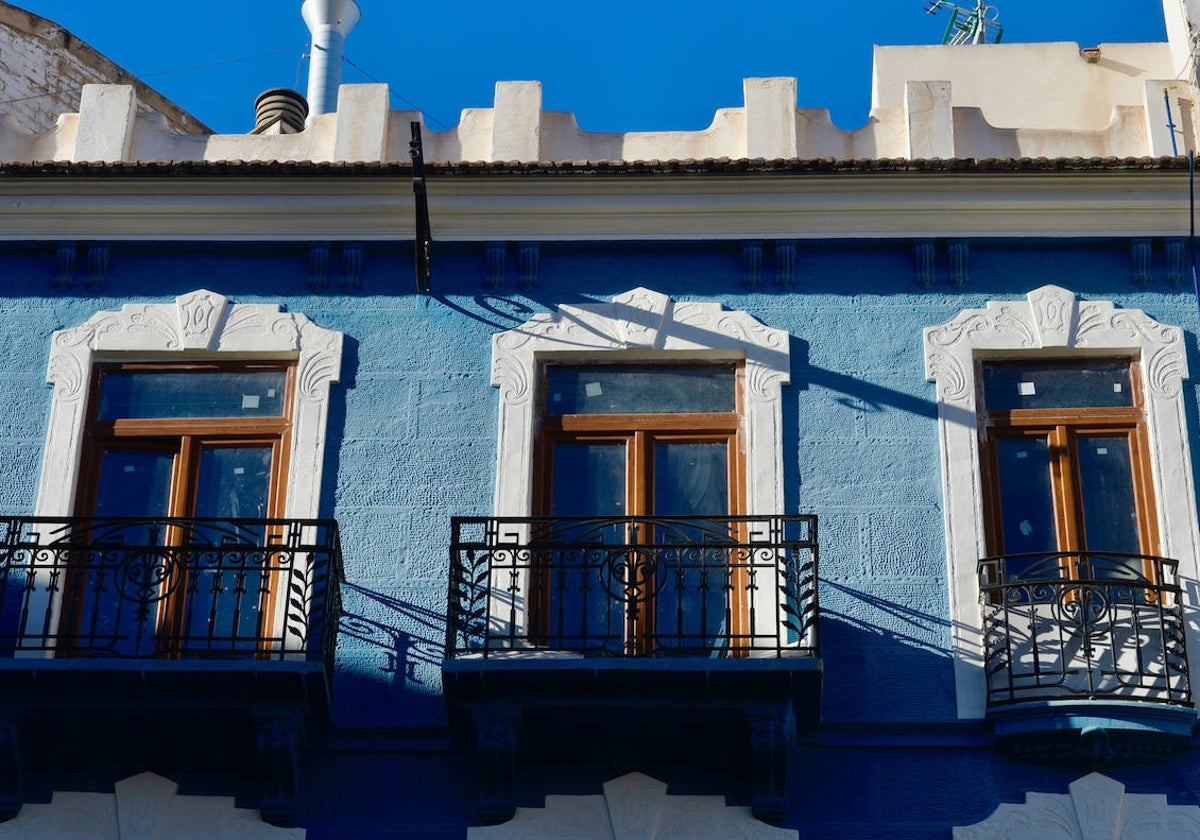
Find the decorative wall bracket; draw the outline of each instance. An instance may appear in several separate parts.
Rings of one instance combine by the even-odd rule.
[[[260,773],[260,813],[265,821],[277,826],[290,827],[296,823],[300,798],[300,762],[302,753],[306,748],[306,727],[298,715],[286,717],[271,715],[255,720]]]
[[[364,247],[360,244],[319,242],[311,245],[309,255],[309,288],[315,291],[326,291],[330,286],[336,269],[338,289],[342,291],[358,291],[361,286],[361,278],[364,259]]]
[[[748,289],[758,289],[762,287],[767,277],[772,276],[777,287],[790,288],[795,284],[798,267],[798,245],[796,240],[748,240],[743,242],[742,259],[742,285]]]
[[[521,717],[520,710],[507,709],[477,713],[475,720],[476,740],[480,759],[481,777],[480,816],[484,824],[497,824],[511,819],[515,811],[515,788]]]
[[[500,241],[487,243],[485,254],[484,288],[498,289],[507,288],[511,279],[516,289],[526,289],[538,286],[540,281],[541,259],[540,244],[536,242],[511,242]]]

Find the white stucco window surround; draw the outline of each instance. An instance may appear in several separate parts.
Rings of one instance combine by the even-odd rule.
[[[1170,805],[1165,794],[1128,794],[1123,784],[1099,773],[1092,773],[1070,783],[1067,794],[1028,792],[1022,804],[1000,804],[989,818],[973,825],[953,828],[953,840],[1063,840],[1076,837],[1089,838],[1194,838],[1200,836],[1200,808],[1188,805]]]
[[[783,467],[781,445],[781,387],[790,381],[789,338],[785,331],[767,327],[746,312],[728,311],[714,302],[677,302],[666,295],[644,288],[637,288],[613,298],[611,303],[559,306],[556,312],[539,315],[521,326],[493,336],[492,384],[500,389],[500,397],[495,512],[496,516],[529,516],[532,510],[533,445],[536,431],[538,363],[549,358],[577,362],[598,360],[645,361],[663,360],[738,361],[745,365],[741,437],[745,450],[747,478],[746,510],[753,514],[783,514]]]
[[[283,518],[309,519],[318,517],[331,383],[339,381],[343,334],[317,326],[303,314],[283,312],[277,304],[235,304],[216,292],[200,290],[180,296],[170,303],[129,304],[118,311],[101,311],[79,326],[55,332],[52,341],[47,379],[54,387],[36,508],[38,516],[67,517],[75,513],[93,364],[106,361],[149,361],[158,362],[279,360],[293,362],[296,370]],[[57,626],[60,602],[33,602],[52,597],[48,591],[31,597],[31,616],[50,608],[51,626]],[[289,627],[284,642],[286,650],[303,644]],[[282,624],[286,599],[278,599],[276,625]]]
[[[1141,365],[1160,554],[1178,560],[1181,584],[1195,583],[1198,576],[1197,512],[1188,442],[1182,383],[1188,376],[1183,330],[1157,322],[1138,309],[1118,309],[1109,301],[1079,301],[1073,292],[1050,284],[1028,293],[1026,300],[989,301],[984,309],[966,309],[952,320],[924,331],[926,377],[936,382],[953,651],[959,718],[983,718],[986,705],[977,560],[987,555],[977,407],[977,362],[982,359],[1102,357],[1128,358]],[[1184,603],[1184,616],[1193,642],[1189,644],[1192,674],[1198,665],[1195,631],[1200,624],[1197,603]]]
[[[315,518],[318,514],[330,386],[338,380],[341,367],[342,333],[319,327],[302,314],[282,312],[277,304],[235,304],[216,292],[200,290],[177,297],[173,303],[125,305],[120,311],[100,311],[83,324],[53,333],[47,379],[54,388],[36,509],[40,516],[69,516],[74,512],[92,367],[98,361],[294,360],[297,369],[284,517]]]
[[[743,380],[738,437],[744,450],[746,479],[745,512],[754,515],[783,514],[783,487],[781,386],[789,382],[789,337],[785,331],[769,328],[745,312],[728,311],[716,302],[678,302],[664,294],[638,287],[614,298],[611,303],[559,306],[556,312],[539,315],[521,326],[493,336],[492,384],[500,389],[495,515],[521,517],[532,514],[533,455],[539,412],[539,363],[550,358],[575,363],[594,361],[689,361],[740,362]],[[760,616],[780,612],[780,628],[785,625],[774,587],[762,587],[755,596]],[[523,604],[493,601],[491,616],[513,615],[518,626],[525,622]],[[499,578],[494,581],[493,600],[512,586]],[[517,590],[528,591],[522,578]]]
[[[579,840],[648,840],[652,838],[685,837],[691,840],[798,840],[799,831],[770,826],[754,818],[749,807],[727,806],[721,796],[669,796],[667,784],[639,773],[631,773],[603,784],[603,794],[578,796],[546,796],[544,808],[518,808],[512,821],[496,826],[468,828],[468,840],[556,840],[567,837]]]
[[[98,840],[119,840],[137,837],[220,837],[232,840],[304,840],[307,831],[302,828],[279,828],[265,823],[256,811],[237,808],[233,797],[179,796],[177,783],[149,772],[116,782],[113,793],[79,792],[53,792],[50,804],[25,804],[17,817],[0,825],[0,840],[77,840],[82,837]]]

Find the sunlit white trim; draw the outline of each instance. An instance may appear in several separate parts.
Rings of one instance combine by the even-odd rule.
[[[117,311],[101,311],[81,325],[54,333],[47,377],[54,388],[36,509],[37,515],[60,517],[74,514],[83,448],[92,368],[94,361],[127,359],[173,361],[278,359],[295,361],[296,369],[289,465],[283,516],[290,518],[318,517],[331,384],[338,381],[341,367],[342,333],[319,327],[302,314],[282,312],[276,304],[236,304],[214,291],[199,290],[177,297],[173,303],[130,304]]]
[[[1131,358],[1140,362],[1144,383],[1146,418],[1160,541],[1158,553],[1178,560],[1180,583],[1194,586],[1197,579],[1197,506],[1193,487],[1182,383],[1188,375],[1183,332],[1177,327],[1163,325],[1136,309],[1118,309],[1107,301],[1080,301],[1070,290],[1048,285],[1030,292],[1024,301],[989,301],[984,309],[966,309],[951,321],[924,330],[926,377],[937,384],[951,625],[959,718],[982,718],[986,710],[986,684],[983,668],[977,561],[986,554],[977,408],[976,362],[982,358],[1067,358],[1087,355]],[[1198,612],[1194,598],[1184,602],[1185,620],[1189,629],[1192,673],[1196,673]]]
[[[786,331],[769,328],[745,312],[725,310],[718,302],[681,302],[649,289],[637,288],[615,297],[611,303],[559,306],[557,312],[541,314],[521,326],[493,336],[492,384],[500,390],[495,512],[496,516],[529,516],[532,511],[533,451],[538,411],[538,363],[545,359],[638,361],[679,359],[742,362],[744,378],[740,439],[746,457],[746,512],[759,515],[784,513],[781,389],[790,379],[789,340]],[[780,610],[773,587],[763,587],[759,592],[761,615]],[[493,605],[492,615],[510,615],[513,604]]]

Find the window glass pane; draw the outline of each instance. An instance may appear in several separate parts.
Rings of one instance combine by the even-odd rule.
[[[197,517],[243,518],[265,518],[268,514],[272,447],[267,445],[245,446],[205,447],[201,451],[195,512]]]
[[[599,527],[582,527],[580,535],[568,534],[563,547],[544,556],[549,569],[537,585],[545,586],[546,604],[536,603],[534,609],[547,609],[546,624],[552,646],[576,649],[602,649],[618,652],[624,649],[625,608],[621,581],[627,555],[623,549],[601,547],[624,545],[626,534],[623,524],[614,523]],[[595,443],[559,443],[553,448],[552,516],[624,516],[626,448],[623,441]],[[582,539],[582,546],[571,546],[575,539]]]
[[[1024,364],[999,363],[983,365],[985,403],[988,410],[1003,410],[1027,408],[1120,407],[1133,406],[1128,360],[1092,360],[1076,362],[1044,362]]]
[[[563,443],[554,445],[551,511],[552,516],[625,516],[625,442]]]
[[[996,442],[996,451],[1002,513],[1003,551],[1005,555],[1039,552],[1053,552],[1057,550],[1057,539],[1050,473],[1050,455],[1048,441],[1045,437],[1000,438]],[[1029,563],[1036,562],[1036,558],[1025,564],[1010,562],[1007,569],[1009,576],[1018,576]]]
[[[1077,443],[1080,490],[1084,515],[1086,547],[1092,551],[1138,554],[1142,550],[1138,526],[1128,436],[1081,436]]]
[[[102,453],[96,495],[95,514],[102,517],[117,516],[164,516],[168,514],[173,466],[175,457],[174,451],[124,450],[109,449]]]
[[[183,624],[185,643],[198,645],[205,650],[254,649],[259,631],[261,603],[266,593],[266,566],[271,563],[272,554],[232,542],[213,552],[199,552],[193,556],[188,581],[189,596],[184,604]],[[205,447],[201,450],[195,511],[197,517],[242,518],[264,518],[268,512],[272,447],[268,445]],[[245,538],[257,537],[256,546],[265,545],[265,529],[257,528],[242,531]]]
[[[659,366],[546,366],[546,411],[547,415],[588,414],[689,413],[731,412],[735,410],[735,368],[731,365]]]
[[[161,585],[176,559],[169,550],[153,551],[150,546],[163,546],[168,531],[162,522],[131,522],[105,523],[97,528],[92,538],[105,546],[102,550],[80,552],[71,570],[71,590],[77,597],[73,613],[63,621],[72,622],[81,647],[90,651],[119,656],[143,655],[153,648],[158,607],[164,594]],[[175,452],[164,451],[108,449],[101,454],[95,511],[98,517],[160,517],[168,515]]]
[[[682,550],[672,547],[661,550],[656,558],[658,594],[655,603],[655,633],[658,647],[709,648],[724,641],[729,630],[729,595],[733,587],[728,552],[723,548]],[[728,511],[728,483],[727,446],[725,442],[660,442],[655,443],[654,512],[661,516],[690,515],[725,515]],[[709,527],[677,525],[661,528],[654,541],[674,546],[682,539],[699,544],[712,543],[715,534],[723,532],[729,525],[718,517]]]
[[[283,413],[287,371],[279,370],[256,371],[111,371],[102,373],[98,417],[103,420],[124,418],[142,419],[217,417],[280,417]]]
[[[668,442],[660,441],[655,443],[654,513],[663,516],[726,514],[728,510],[728,486],[727,447],[726,442]]]

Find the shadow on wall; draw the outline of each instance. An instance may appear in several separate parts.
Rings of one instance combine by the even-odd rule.
[[[473,298],[475,311],[449,299],[444,295],[434,294],[430,296],[439,303],[464,316],[500,331],[505,331],[519,326],[529,320],[537,310],[514,298],[495,295],[478,295]]]
[[[335,719],[339,725],[358,726],[402,722],[407,724],[438,725],[446,722],[439,675],[445,643],[445,614],[351,583],[344,583],[345,601],[360,603],[360,610],[346,609],[339,620],[339,653],[334,681]]]
[[[359,366],[359,342],[349,334],[343,334],[342,365],[339,382],[331,385],[328,406],[328,414],[324,446],[322,480],[320,490],[320,509],[325,516],[336,510],[336,488],[341,469],[341,453],[347,419],[347,392],[356,387],[356,376]]]
[[[948,619],[911,606],[911,586],[893,595],[873,593],[824,579],[821,583],[820,641],[824,669],[823,722],[949,721],[956,719],[954,676]],[[936,596],[945,597],[939,586]]]

